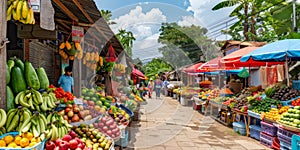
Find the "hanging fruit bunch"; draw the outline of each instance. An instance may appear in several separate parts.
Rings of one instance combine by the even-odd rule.
[[[82,52],[82,50],[81,47],[77,47],[78,45],[80,46],[80,44],[79,43],[71,42],[65,41],[67,42],[62,42],[59,47],[59,53],[61,57],[65,60],[69,59],[70,60],[74,60],[75,58],[75,56],[78,50],[79,52],[81,51],[77,49],[80,48]]]
[[[124,74],[126,71],[126,67],[122,64],[115,64],[114,67],[114,69],[122,74]]]
[[[31,7],[31,6],[27,0],[8,0],[7,5],[7,16],[6,14],[7,21],[12,20],[12,19],[18,21],[19,21],[24,24],[35,24],[34,13]]]
[[[77,48],[77,54],[75,55],[78,60],[81,60],[83,57],[83,50],[80,44],[81,43],[77,43],[76,41],[75,46],[76,50]]]
[[[87,67],[92,70],[96,70],[97,69],[97,65],[101,58],[100,57],[98,52],[96,48],[92,49],[87,50],[87,52],[86,52],[84,57],[83,58],[83,64],[87,66],[85,67]]]

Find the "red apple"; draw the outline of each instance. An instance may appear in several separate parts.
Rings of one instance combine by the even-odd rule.
[[[68,150],[70,145],[69,144],[69,143],[65,141],[61,141],[59,144],[59,150]]]
[[[99,127],[102,128],[104,127],[104,123],[99,123]]]
[[[61,139],[57,139],[55,142],[55,145],[58,146],[59,146],[62,141]]]
[[[63,135],[65,136],[61,139],[64,141],[69,142],[71,139],[72,141],[72,136],[67,134],[68,135]]]
[[[56,146],[54,142],[52,141],[48,141],[46,144],[46,150],[53,150]]]
[[[77,144],[83,144],[84,145],[83,141],[80,139],[76,137],[77,138],[73,138],[79,143]]]
[[[109,129],[106,133],[111,137],[112,133],[111,129],[110,131]]]
[[[83,149],[85,146],[83,143],[79,143],[77,147]]]
[[[72,138],[73,139],[77,136],[75,132],[72,130],[69,132],[69,134]]]
[[[71,146],[68,146],[72,149],[76,149],[78,147],[78,143],[77,140],[73,139],[74,140],[69,141],[69,145]]]
[[[110,120],[106,122],[106,125],[109,126],[113,124],[113,122],[114,121]]]
[[[108,131],[108,127],[106,126],[104,126],[103,129],[104,132]]]
[[[103,123],[107,122],[107,118],[106,117],[102,117],[104,118],[101,118],[101,122]]]
[[[53,149],[54,150],[60,150],[60,147],[58,146]]]

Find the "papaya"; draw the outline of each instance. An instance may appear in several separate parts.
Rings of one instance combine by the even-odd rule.
[[[10,71],[8,65],[6,65],[6,85],[8,85],[10,81]]]
[[[22,71],[18,66],[14,66],[11,71],[11,87],[14,94],[17,94],[22,91],[26,90],[27,87],[26,82],[24,78],[23,72]]]
[[[40,82],[37,74],[34,68],[30,62],[28,61],[26,61],[25,64],[25,79],[28,86],[36,90],[39,90],[40,88]]]
[[[44,68],[42,67],[38,67],[36,72],[37,72],[38,77],[40,84],[40,88],[43,89],[47,89],[49,86],[50,85],[49,80],[46,73]]]
[[[22,71],[24,74],[25,67],[23,62],[21,62],[23,61],[19,59],[15,57],[14,56],[14,61],[15,65],[19,67]]]
[[[8,110],[13,109],[15,108],[14,95],[10,87],[8,86],[6,86],[6,95],[7,93],[6,98],[6,111],[10,111]]]
[[[11,59],[7,61],[7,65],[9,70],[10,73],[12,68],[15,64],[15,62]]]

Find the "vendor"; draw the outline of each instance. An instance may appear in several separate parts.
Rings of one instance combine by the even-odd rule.
[[[63,88],[65,92],[71,92],[71,94],[74,90],[74,80],[72,76],[71,77],[72,73],[72,68],[73,67],[69,66],[65,68],[65,74],[60,77],[58,81],[59,88],[60,87],[62,87]]]

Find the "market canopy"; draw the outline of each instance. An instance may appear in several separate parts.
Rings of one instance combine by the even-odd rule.
[[[183,69],[184,72],[189,73],[197,73],[198,72],[197,69],[204,63],[197,63],[195,64],[194,64]]]
[[[286,58],[293,60],[300,60],[300,39],[287,39],[285,40],[277,41],[266,45],[262,47],[258,48],[250,53],[240,58],[241,62],[245,62],[251,59],[251,58],[256,61],[267,61],[272,62],[285,61],[288,59]]]
[[[203,64],[199,67],[197,69],[198,72],[209,72],[221,70],[227,70],[238,69],[235,67],[227,67],[223,65],[222,66],[220,62],[221,56],[218,57],[213,59]]]
[[[143,79],[146,79],[146,76],[139,70],[135,68],[133,68],[132,73],[133,74]]]
[[[280,64],[282,63],[274,62],[270,62],[256,61],[252,59],[247,60],[249,61],[243,62],[240,61],[241,57],[245,56],[246,55],[259,48],[260,47],[245,47],[230,54],[220,59],[220,63],[226,66],[227,67],[255,67],[260,66],[273,65]]]

